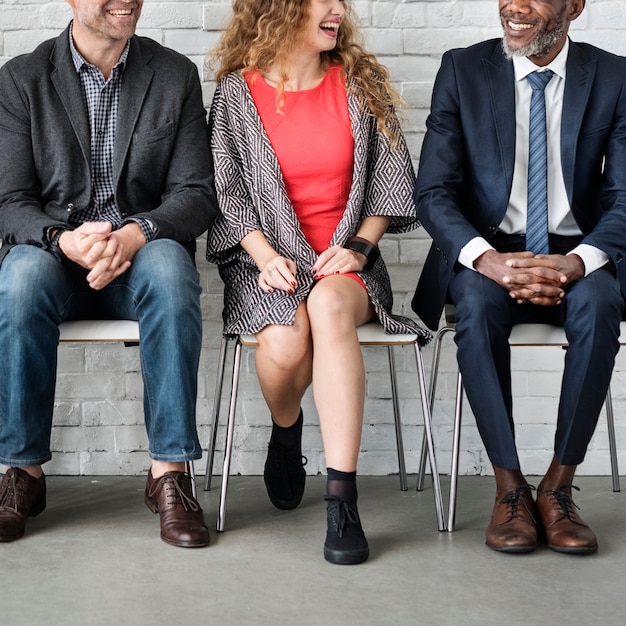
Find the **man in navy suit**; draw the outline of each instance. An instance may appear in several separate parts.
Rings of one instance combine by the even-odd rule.
[[[413,300],[414,311],[435,330],[446,300],[456,305],[458,359],[468,397],[496,478],[496,500],[486,537],[487,546],[503,552],[528,552],[536,548],[538,526],[544,528],[549,548],[562,552],[583,554],[597,551],[596,535],[581,518],[571,498],[575,468],[582,462],[606,395],[619,343],[619,327],[626,290],[626,270],[622,262],[626,249],[626,59],[568,39],[569,25],[582,13],[586,0],[500,0],[499,8],[504,37],[446,53],[435,83],[414,196],[420,220],[434,240]],[[514,437],[508,336],[514,324],[531,321],[563,325],[569,342],[565,364],[552,463],[537,487],[536,502],[521,470]],[[531,225],[527,213],[535,211],[536,183],[528,176],[537,166],[535,143],[529,147],[531,128],[534,73],[546,72],[544,140],[543,211],[546,227],[546,248],[530,249]]]

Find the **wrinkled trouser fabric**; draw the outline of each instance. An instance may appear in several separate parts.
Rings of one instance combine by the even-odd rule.
[[[56,379],[59,323],[73,319],[133,319],[139,322],[141,363],[144,386],[144,416],[151,458],[162,461],[181,462],[201,458],[195,420],[198,370],[202,329],[199,276],[187,251],[179,243],[161,238],[148,243],[137,253],[129,270],[99,291],[92,290],[85,280],[86,270],[73,263],[62,264],[46,251],[31,245],[16,245],[6,256],[0,268],[0,462],[13,466],[40,465],[51,459],[50,442]]]
[[[454,274],[449,293],[456,308],[456,331],[457,357],[467,396],[475,416],[478,428],[491,463],[502,469],[520,469],[515,439],[511,384],[509,335],[514,324],[526,322],[540,322],[554,324],[564,328],[569,344],[566,354],[556,426],[554,453],[562,465],[579,465],[583,460],[607,393],[619,344],[620,323],[623,306],[623,300],[617,279],[607,269],[599,269],[568,287],[562,305],[547,307],[516,303],[505,290],[493,281],[472,270],[461,268]],[[552,422],[554,416],[546,414],[546,420]]]

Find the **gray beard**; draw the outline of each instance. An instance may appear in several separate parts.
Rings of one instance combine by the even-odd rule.
[[[502,44],[505,55],[509,61],[513,56],[526,57],[542,57],[548,54],[550,51],[564,34],[564,23],[562,19],[559,19],[555,29],[549,32],[540,32],[528,45],[521,48],[513,49],[508,45],[506,37],[503,37]]]

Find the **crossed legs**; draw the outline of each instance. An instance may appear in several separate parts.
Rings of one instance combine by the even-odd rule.
[[[293,326],[268,326],[257,334],[259,345],[256,354],[256,367],[262,390],[274,422],[265,471],[265,481],[271,501],[280,508],[292,508],[299,503],[304,486],[297,467],[301,454],[300,442],[295,443],[301,432],[300,403],[305,392],[312,381],[314,398],[319,417],[328,472],[329,530],[325,547],[325,557],[332,562],[360,562],[367,558],[368,550],[356,509],[356,470],[361,440],[365,387],[365,372],[356,328],[372,319],[373,313],[365,288],[346,276],[331,276],[318,281],[306,302],[298,306]],[[356,525],[340,532],[348,539],[338,543],[337,523],[345,518],[340,507],[348,507]],[[288,475],[288,484],[279,477]],[[286,497],[278,498],[276,493],[282,493]],[[292,432],[299,423],[299,431]]]
[[[371,319],[373,314],[365,290],[349,277],[331,276],[320,281],[312,291],[307,301],[298,307],[293,326],[267,326],[257,334],[259,345],[256,354],[256,368],[263,394],[275,423],[283,427],[293,426],[299,414],[301,399],[312,381],[314,397],[320,421],[327,465],[343,471],[356,471],[362,426],[364,397],[364,367],[356,329]]]

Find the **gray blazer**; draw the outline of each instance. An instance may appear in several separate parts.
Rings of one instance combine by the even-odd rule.
[[[193,257],[196,238],[210,226],[217,211],[213,185],[213,166],[208,140],[208,130],[197,69],[191,61],[149,39],[135,36],[131,43],[121,89],[117,131],[115,139],[113,172],[116,200],[123,219],[129,216],[148,217],[158,229],[157,238],[173,239],[184,245]],[[9,60],[0,70],[0,238],[5,242],[0,251],[0,263],[13,244],[26,244],[45,247],[44,236],[49,227],[66,223],[73,212],[87,207],[90,201],[92,182],[89,119],[80,81],[71,57],[68,28],[58,38],[44,42],[31,53]]]

